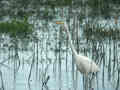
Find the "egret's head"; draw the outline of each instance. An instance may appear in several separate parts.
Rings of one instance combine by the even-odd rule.
[[[57,20],[56,24],[64,25],[64,22],[58,21]]]
[[[57,20],[56,24],[63,25],[65,32],[67,28],[67,26],[66,22],[58,21]]]
[[[67,33],[68,38],[70,38],[70,36],[68,34],[69,33],[67,23],[65,22],[56,22],[56,24],[63,25],[63,28],[65,28],[61,30],[63,30]]]

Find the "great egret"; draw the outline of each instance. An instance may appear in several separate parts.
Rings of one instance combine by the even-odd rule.
[[[100,67],[99,69],[98,65],[95,65],[97,64],[86,56],[84,56],[80,54],[78,54],[73,45],[71,40],[71,36],[69,31],[68,26],[66,22],[56,22],[56,24],[62,24],[63,25],[68,37],[71,49],[73,53],[73,55],[75,59],[75,61],[77,68],[82,74],[87,75],[90,73],[94,73],[100,71]]]

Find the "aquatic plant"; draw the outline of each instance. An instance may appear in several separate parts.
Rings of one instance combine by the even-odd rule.
[[[26,17],[22,20],[12,19],[12,20],[5,22],[0,22],[0,33],[2,34],[6,34],[10,36],[12,39],[12,37],[15,38],[20,38],[18,39],[23,38],[25,38],[26,37],[33,32],[33,25],[29,23],[28,22],[28,18]]]

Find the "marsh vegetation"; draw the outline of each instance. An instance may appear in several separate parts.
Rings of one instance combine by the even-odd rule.
[[[78,3],[78,0],[73,1],[71,0],[64,0],[60,2],[58,0],[52,1],[42,0],[44,1],[38,0],[30,0],[32,1],[26,0],[25,2],[18,0],[12,0],[10,1],[6,0],[6,2],[2,0],[0,4],[0,8],[3,4],[3,9],[0,9],[0,16],[1,16],[0,21],[0,89],[3,90],[47,90],[91,90],[92,87],[95,90],[120,90],[120,39],[119,20],[118,13],[119,9],[118,7],[119,1],[115,0],[116,1],[110,0],[109,4],[103,0],[98,0],[99,2],[94,2],[96,1],[89,2],[81,0]],[[77,52],[89,57],[93,60],[98,64],[100,68],[100,72],[97,74],[90,74],[87,78],[79,72],[77,70],[68,41],[66,34],[63,29],[61,25],[56,25],[55,21],[67,21],[72,38],[73,43],[77,51]],[[111,13],[116,13],[116,15],[112,17]],[[108,4],[109,8],[103,4]],[[111,5],[116,8],[111,9]],[[24,8],[21,8],[23,4]],[[80,6],[77,4],[80,3]],[[104,6],[104,10],[102,9]]]

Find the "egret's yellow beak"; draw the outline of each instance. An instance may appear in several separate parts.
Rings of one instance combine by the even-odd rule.
[[[57,20],[56,24],[64,24],[64,22],[58,21]]]

